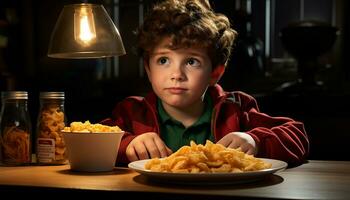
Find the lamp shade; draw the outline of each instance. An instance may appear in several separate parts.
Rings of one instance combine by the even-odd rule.
[[[51,35],[48,53],[48,57],[59,58],[77,59],[90,58],[96,58],[116,56],[125,55],[125,49],[121,37],[118,30],[102,5],[83,3],[81,4],[77,4],[65,5],[61,12]]]

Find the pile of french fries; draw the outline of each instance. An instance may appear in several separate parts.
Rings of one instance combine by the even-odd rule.
[[[145,169],[157,172],[189,173],[214,173],[241,172],[261,170],[271,168],[271,164],[264,161],[251,155],[246,154],[238,149],[227,148],[220,144],[215,144],[208,140],[207,140],[205,145],[199,144],[198,146],[195,142],[191,141],[189,146],[184,146],[170,156],[163,159],[154,158],[145,163]]]

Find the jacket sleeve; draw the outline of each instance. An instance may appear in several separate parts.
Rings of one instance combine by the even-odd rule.
[[[103,124],[111,126],[119,126],[124,132],[124,134],[120,142],[116,164],[125,164],[129,162],[128,158],[127,158],[125,153],[126,151],[126,149],[129,144],[136,136],[132,134],[128,131],[126,131],[126,129],[124,125],[122,120],[117,117],[118,115],[117,116],[113,115],[111,118],[107,118],[101,121],[101,124]],[[116,106],[115,110],[114,108],[114,113],[118,113],[118,106]]]
[[[273,117],[260,112],[256,101],[254,98],[245,94],[240,96],[243,118],[243,126],[248,134],[252,136],[256,142],[258,147],[258,152],[257,157],[264,157],[282,160],[288,162],[290,166],[298,165],[304,162],[309,152],[309,141],[303,123],[286,117]]]
[[[119,145],[117,160],[116,164],[125,164],[129,163],[129,161],[126,155],[126,149],[128,145],[136,136],[136,135],[132,133],[132,131],[130,127],[130,123],[128,121],[129,118],[125,116],[130,116],[130,106],[131,106],[129,102],[124,100],[124,101],[117,103],[117,104],[113,110],[112,115],[110,118],[105,119],[101,121],[101,124],[110,125],[108,126],[113,126],[117,125],[120,128],[125,132],[121,140],[120,147]]]
[[[102,124],[113,125],[118,125],[125,133],[122,138],[119,148],[118,152],[117,163],[119,165],[124,165],[130,162],[126,155],[126,149],[130,142],[137,136],[146,132],[157,132],[156,127],[157,127],[156,116],[151,112],[149,107],[147,107],[145,102],[142,97],[129,97],[118,103],[113,110],[111,118],[106,119],[101,122]]]

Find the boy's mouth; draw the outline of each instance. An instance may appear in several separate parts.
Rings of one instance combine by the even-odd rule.
[[[165,90],[166,90],[172,94],[182,94],[186,92],[187,90],[187,89],[179,87],[168,87],[170,88],[165,88]]]

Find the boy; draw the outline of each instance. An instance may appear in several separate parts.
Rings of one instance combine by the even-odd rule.
[[[101,123],[117,125],[126,132],[121,142],[118,158],[118,163],[126,163],[137,160],[158,157],[165,157],[193,140],[198,144],[204,144],[207,139],[231,148],[239,148],[246,153],[261,157],[266,157],[285,161],[292,165],[299,164],[303,162],[308,152],[309,142],[302,123],[285,117],[272,117],[260,112],[254,98],[242,92],[225,92],[217,83],[224,72],[236,34],[234,30],[230,28],[229,20],[223,15],[214,13],[207,0],[168,0],[154,6],[139,29],[138,34],[139,49],[144,59],[145,70],[154,91],[145,97],[130,97],[117,104],[113,112],[113,117]]]

